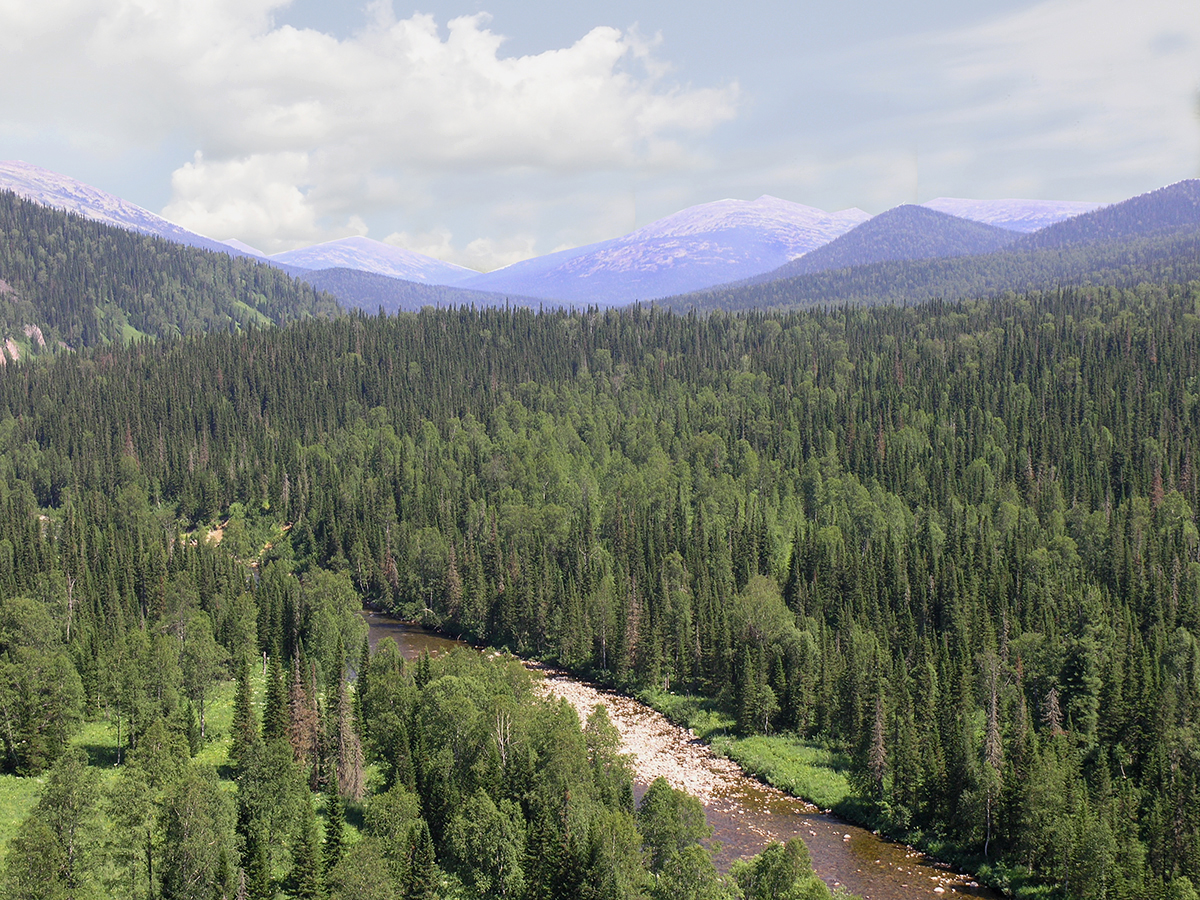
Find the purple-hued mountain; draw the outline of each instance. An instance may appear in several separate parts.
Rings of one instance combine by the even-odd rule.
[[[871,216],[855,208],[831,214],[814,208],[764,195],[755,201],[725,200],[689,208],[657,221],[622,237],[531,259],[460,282],[458,287],[553,300],[574,304],[618,305],[640,300],[652,299],[754,276],[773,269],[841,235]]]
[[[479,276],[479,272],[361,236],[352,236],[295,250],[274,254],[268,258],[270,262],[308,270],[321,270],[337,268],[358,270],[414,282],[449,286],[458,285],[471,278]]]
[[[1016,232],[940,212],[923,206],[901,205],[881,213],[834,240],[771,272],[750,280],[753,284],[833,270],[847,269],[881,262],[960,257],[995,252],[1020,238]]]
[[[64,175],[20,161],[0,161],[0,190],[8,190],[28,200],[46,206],[61,209],[100,223],[159,237],[177,243],[209,250],[242,255],[243,251],[183,228],[157,215],[108,193]]]
[[[1098,203],[1066,201],[1027,200],[1019,199],[981,200],[950,198],[937,198],[921,205],[932,210],[1016,232],[1030,233],[1073,217],[1093,211],[1103,205]]]

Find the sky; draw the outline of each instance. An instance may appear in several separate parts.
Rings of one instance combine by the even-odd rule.
[[[767,194],[831,211],[857,206],[871,213],[940,196],[1115,201],[1200,174],[1200,2],[1188,0],[812,0],[719,2],[481,0],[290,0],[0,0],[0,157],[41,165],[109,191],[212,238],[236,238],[271,253],[357,233],[484,271],[528,257],[617,236],[694,204]]]

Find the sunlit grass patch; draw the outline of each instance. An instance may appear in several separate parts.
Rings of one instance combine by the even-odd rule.
[[[848,762],[843,755],[818,744],[803,741],[791,735],[736,737],[736,721],[716,700],[700,696],[652,689],[639,693],[638,698],[664,715],[674,723],[688,728],[720,755],[729,757],[748,773],[788,793],[828,809],[835,808],[852,798],[853,790],[846,776]]]
[[[651,689],[641,692],[637,698],[661,713],[674,723],[688,728],[702,740],[708,742],[718,735],[733,733],[736,723],[733,717],[721,709],[716,701],[702,696]]]
[[[837,808],[852,796],[853,790],[846,776],[848,762],[843,755],[789,735],[760,736],[721,741],[723,753],[739,764],[747,773],[763,779],[775,787],[827,809]]]
[[[22,777],[11,775],[0,775],[0,860],[6,852],[9,842],[16,832],[18,827],[36,803],[44,783],[44,778]]]

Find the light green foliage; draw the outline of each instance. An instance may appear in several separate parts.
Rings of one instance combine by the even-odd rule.
[[[660,776],[652,783],[643,797],[637,813],[638,826],[643,836],[648,865],[652,872],[658,873],[663,870],[670,858],[690,846],[699,844],[711,836],[712,830],[706,823],[703,807],[695,797],[673,788]]]
[[[598,704],[588,716],[584,731],[589,761],[593,769],[597,789],[602,802],[632,810],[633,800],[631,788],[634,773],[631,758],[621,752],[622,739],[619,732],[609,718],[605,705]]]
[[[345,654],[345,648],[356,648],[360,646],[367,627],[359,612],[362,608],[362,601],[348,574],[317,569],[305,576],[301,583],[302,618],[307,635],[305,649],[309,656],[319,662],[328,680],[335,677],[339,653]]]
[[[65,877],[66,856],[56,834],[47,824],[38,818],[31,816],[24,821],[12,841],[5,859],[3,875],[4,896],[10,900],[67,900],[72,894]]]
[[[88,767],[85,754],[76,748],[62,754],[48,774],[45,785],[37,804],[22,824],[10,845],[5,861],[6,890],[14,897],[87,897],[92,892],[96,857],[97,829],[98,775]]]
[[[373,838],[366,838],[348,849],[339,864],[328,874],[327,881],[331,900],[394,900],[397,896],[387,858],[381,849],[381,843]]]
[[[201,737],[202,741],[206,734],[206,703],[211,688],[216,680],[224,674],[226,651],[214,639],[211,619],[203,611],[193,611],[188,615],[183,637],[180,661],[184,691],[186,695],[198,709]]]
[[[161,893],[164,900],[214,900],[232,895],[235,878],[236,851],[233,845],[234,816],[231,804],[212,770],[200,767],[189,767],[166,796],[160,818],[160,827],[163,838]]]
[[[303,774],[295,763],[291,746],[283,738],[253,744],[242,753],[236,778],[239,818],[259,829],[272,867],[277,866],[299,839],[298,829],[303,823],[306,810],[311,808],[309,792]]]
[[[848,762],[845,757],[826,748],[797,740],[794,736],[758,736],[717,741],[718,748],[752,775],[760,776],[772,785],[827,809],[834,809],[854,793],[846,773]]]
[[[134,898],[150,893],[148,882],[152,874],[153,848],[157,810],[156,800],[160,799],[141,767],[133,762],[123,767],[117,777],[110,782],[105,790],[104,809],[112,826],[107,850],[115,860],[119,873],[116,879],[119,893]]]
[[[755,858],[735,864],[731,874],[742,890],[745,900],[822,900],[831,896],[829,889],[813,872],[808,852],[800,838],[792,838],[785,844],[771,844]]]
[[[693,844],[668,857],[657,874],[650,894],[660,900],[735,900],[741,896],[736,882],[721,878],[717,872],[710,853],[698,844]]]
[[[461,878],[481,897],[515,898],[524,895],[525,877],[523,869],[525,844],[525,821],[519,806],[508,799],[502,799],[498,807],[483,790],[477,790],[466,802],[462,810],[451,822],[447,838],[450,858]]]

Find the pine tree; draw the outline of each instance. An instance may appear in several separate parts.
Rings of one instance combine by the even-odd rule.
[[[234,706],[234,714],[231,732],[231,744],[229,755],[232,762],[237,765],[250,745],[261,740],[258,725],[253,696],[249,662],[243,662],[238,671],[238,678]]]
[[[326,878],[342,859],[344,851],[345,810],[343,802],[337,791],[329,791],[326,796],[327,818],[325,830],[324,857],[323,861]]]
[[[288,690],[278,654],[271,656],[267,677],[263,724],[263,739],[269,742],[274,740],[287,738],[289,721],[288,698]]]
[[[324,894],[323,864],[319,832],[315,816],[310,805],[301,825],[301,832],[292,852],[292,865],[285,879],[285,888],[290,896],[298,900],[319,900]]]

